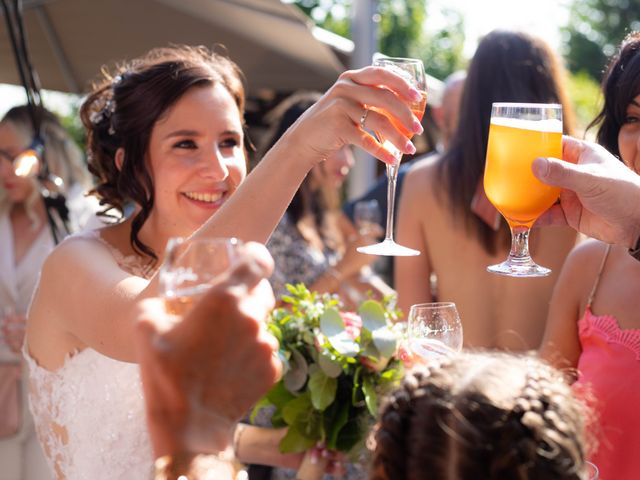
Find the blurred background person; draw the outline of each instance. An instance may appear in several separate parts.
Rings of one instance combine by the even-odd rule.
[[[37,440],[27,403],[26,382],[21,380],[21,356],[19,352],[24,337],[25,317],[44,259],[55,246],[38,180],[17,176],[14,170],[16,157],[30,146],[36,136],[27,105],[9,109],[0,122],[0,320],[2,327],[0,331],[0,385],[0,404],[4,439],[0,439],[0,462],[3,480],[47,478],[47,469],[42,452]],[[63,179],[70,212],[69,224],[72,229],[78,229],[93,218],[97,205],[84,197],[84,193],[91,188],[91,180],[81,151],[53,113],[41,108],[41,138],[44,144],[44,152],[51,173]]]
[[[626,247],[614,245],[595,240],[589,240],[574,249],[567,259],[554,290],[550,306],[548,323],[541,349],[541,356],[559,367],[577,369],[579,385],[587,385],[595,396],[599,427],[599,447],[593,458],[604,479],[634,478],[640,468],[640,462],[635,454],[636,447],[640,442],[640,418],[635,411],[640,399],[640,370],[637,365],[640,354],[640,321],[638,317],[637,298],[640,285],[640,262],[630,254]],[[598,125],[597,141],[637,174],[640,169],[640,32],[628,35],[609,65],[603,81],[604,106],[591,125]]]
[[[482,184],[492,102],[533,102],[562,104],[564,113],[564,133],[572,133],[574,118],[565,89],[565,73],[559,59],[545,42],[526,33],[503,31],[494,31],[485,36],[480,43],[467,72],[457,128],[447,152],[417,162],[408,173],[400,200],[397,237],[399,244],[422,251],[420,257],[395,258],[395,285],[399,298],[399,306],[406,312],[412,304],[441,300],[456,302],[462,320],[466,346],[508,349],[515,351],[536,348],[542,337],[551,292],[564,259],[576,241],[576,233],[568,228],[541,229],[531,235],[531,248],[540,263],[552,268],[552,274],[547,278],[517,279],[487,273],[486,267],[504,260],[510,248],[510,234],[507,224],[485,196]],[[434,287],[431,279],[432,273],[436,279]]]
[[[346,146],[330,156],[321,164],[313,168],[302,183],[268,242],[267,247],[274,258],[275,266],[271,281],[277,298],[286,292],[285,284],[305,283],[308,288],[313,291],[341,294],[343,301],[353,307],[366,297],[366,291],[372,291],[380,296],[394,292],[376,275],[362,275],[364,271],[376,258],[356,252],[358,246],[374,243],[382,230],[375,229],[370,231],[358,230],[341,211],[342,187],[354,163],[351,147]],[[321,97],[320,93],[302,92],[293,95],[281,103],[270,115],[273,127],[261,151],[267,152],[292,124],[312,105]]]

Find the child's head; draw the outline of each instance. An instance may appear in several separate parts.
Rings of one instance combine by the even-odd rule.
[[[536,358],[496,353],[468,353],[415,369],[407,374],[401,386],[385,401],[375,436],[376,443],[372,480],[430,480],[449,479],[468,480],[579,479],[583,478],[585,465],[585,421],[583,404],[574,397],[562,374]]]

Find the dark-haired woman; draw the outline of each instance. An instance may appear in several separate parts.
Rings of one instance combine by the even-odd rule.
[[[175,236],[205,238],[236,236],[244,240],[266,241],[307,172],[333,152],[352,142],[385,161],[394,159],[361,126],[360,118],[366,118],[366,127],[380,129],[407,153],[416,149],[386,118],[373,112],[364,117],[364,105],[375,105],[399,119],[408,130],[421,131],[419,123],[411,113],[407,103],[420,94],[399,77],[374,67],[346,73],[270,151],[246,181],[243,123],[244,93],[240,70],[230,60],[201,48],[177,47],[155,50],[123,67],[115,78],[105,78],[83,104],[81,115],[88,134],[91,170],[97,180],[96,193],[105,206],[121,211],[128,202],[136,204],[134,215],[118,224],[64,241],[47,259],[29,314],[25,352],[31,367],[31,400],[39,436],[57,479],[142,479],[151,476],[152,462],[137,364],[132,332],[138,301],[158,293],[158,272],[167,240]],[[299,459],[278,457],[278,462],[289,465]],[[239,438],[240,455],[249,455]],[[269,463],[268,459],[251,457],[255,463]]]
[[[540,354],[558,367],[578,369],[578,385],[587,385],[594,396],[598,422],[598,449],[592,459],[600,469],[602,479],[636,478],[640,469],[636,446],[640,444],[640,417],[636,406],[640,403],[640,318],[638,314],[638,295],[640,284],[640,263],[629,254],[626,248],[590,239],[571,252],[558,280],[550,305],[548,324]],[[597,140],[636,173],[640,173],[640,33],[635,32],[626,38],[611,61],[603,80],[604,107],[591,125],[599,125]]]
[[[565,133],[571,133],[573,125],[572,111],[565,92],[563,72],[558,58],[543,41],[525,33],[494,31],[482,39],[470,65],[460,107],[458,127],[447,152],[438,157],[427,159],[416,164],[407,175],[399,209],[398,240],[401,244],[420,250],[423,255],[413,258],[396,257],[395,283],[400,307],[407,312],[411,304],[433,301],[430,278],[433,273],[437,278],[437,299],[456,302],[463,323],[466,346],[498,348],[516,351],[536,348],[541,340],[550,296],[564,259],[576,241],[576,233],[567,227],[556,227],[534,231],[531,240],[532,255],[542,264],[552,269],[552,274],[547,278],[517,279],[487,273],[486,266],[502,261],[508,254],[510,243],[508,226],[484,195],[482,184],[492,102],[525,102],[560,103],[563,107]]]

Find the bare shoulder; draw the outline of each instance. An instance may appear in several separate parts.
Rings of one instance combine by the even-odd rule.
[[[564,279],[582,290],[589,287],[593,283],[605,253],[607,245],[604,243],[593,239],[589,239],[580,243],[571,250],[564,264],[562,271],[562,275]]]
[[[411,195],[423,195],[427,192],[431,191],[429,187],[436,181],[436,169],[441,155],[431,155],[419,160],[418,160],[412,165],[407,174],[403,188],[403,193],[406,189]]]

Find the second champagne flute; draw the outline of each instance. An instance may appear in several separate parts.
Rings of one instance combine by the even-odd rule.
[[[394,215],[396,180],[402,154],[392,143],[381,136],[379,132],[375,132],[379,140],[389,152],[393,152],[397,160],[393,165],[387,163],[386,170],[388,179],[387,200],[387,213],[385,238],[381,243],[358,248],[357,251],[367,254],[393,256],[413,256],[420,255],[419,251],[397,244],[394,240]],[[411,105],[411,110],[416,117],[421,120],[424,114],[427,100],[425,72],[422,61],[418,59],[405,58],[379,57],[374,59],[373,65],[389,69],[406,79],[409,83],[422,93],[421,100]],[[388,117],[391,122],[398,126],[394,119],[384,112],[372,107],[370,108]],[[409,132],[406,136],[412,136]]]

